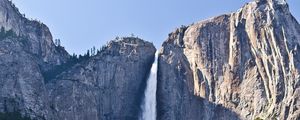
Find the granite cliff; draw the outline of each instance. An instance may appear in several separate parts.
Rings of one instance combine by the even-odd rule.
[[[295,120],[300,119],[300,84],[299,80],[300,60],[300,25],[289,11],[289,7],[285,0],[255,0],[248,3],[236,12],[219,16],[187,26],[183,26],[169,34],[169,38],[164,42],[159,53],[157,77],[157,120],[196,120],[200,119],[209,120],[219,119],[223,120],[258,119],[270,119]],[[95,55],[79,60],[72,64],[68,63],[73,59],[63,47],[54,44],[52,36],[47,26],[40,22],[26,19],[9,0],[0,0],[0,116],[6,113],[19,112],[24,116],[28,116],[34,119],[59,120],[63,119],[68,120],[133,120],[138,119],[141,111],[140,107],[151,66],[154,60],[156,50],[153,44],[136,37],[126,37],[116,40],[112,40]],[[55,75],[50,73],[55,71]]]
[[[182,27],[169,34],[169,38],[164,42],[160,51],[158,63],[158,79],[157,98],[158,120],[188,120],[205,119],[209,120],[218,119],[278,119],[282,120],[291,119],[295,120],[300,118],[299,104],[300,86],[299,78],[300,62],[299,50],[300,36],[300,26],[294,17],[290,13],[288,5],[285,0],[256,0],[248,3],[236,12],[219,16],[187,26]]]
[[[0,116],[4,113],[20,112],[24,116],[28,116],[34,119],[59,120],[64,119],[71,120],[122,119],[138,119],[141,99],[143,94],[152,63],[154,60],[156,50],[152,43],[147,42],[139,38],[131,37],[125,37],[118,40],[112,40],[95,55],[79,61],[77,63],[65,66],[72,58],[63,47],[54,44],[52,36],[47,26],[40,22],[33,20],[28,20],[24,15],[20,14],[17,8],[9,0],[0,0],[0,63]],[[56,72],[51,77],[47,76],[52,72]],[[64,68],[59,70],[56,68]]]
[[[51,34],[46,26],[39,22],[29,20],[19,13],[16,7],[14,7],[12,3],[6,0],[0,0],[0,25],[1,29],[0,48],[0,112],[8,112],[19,111],[24,114],[37,118],[48,118],[49,114],[49,110],[47,92],[42,72],[51,69],[55,66],[63,63],[69,58],[69,54],[63,49],[54,45]]]
[[[137,38],[124,38],[121,40],[115,41],[111,41],[103,51],[88,60],[74,66],[70,70],[66,71],[48,84],[47,85],[49,92],[49,98],[51,98],[50,104],[55,116],[59,117],[56,119],[77,120],[137,120],[140,112],[140,105],[142,101],[142,97],[145,89],[147,80],[152,64],[154,61],[156,48],[150,43]]]

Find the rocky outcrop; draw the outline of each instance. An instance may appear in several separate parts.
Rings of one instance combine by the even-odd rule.
[[[47,70],[51,68],[51,66],[58,65],[64,63],[69,58],[69,54],[63,49],[55,46],[53,42],[52,36],[50,32],[48,27],[42,23],[38,21],[33,20],[29,20],[22,14],[17,10],[19,9],[15,7],[13,3],[7,0],[0,0],[0,27],[4,27],[5,30],[11,30],[15,32],[17,36],[20,36],[28,38],[27,42],[27,46],[26,46],[29,53],[34,55],[40,58],[42,58],[43,64],[43,68]]]
[[[47,119],[52,116],[49,112],[47,91],[45,87],[44,78],[42,72],[50,69],[55,66],[65,62],[69,57],[69,55],[63,48],[55,46],[52,41],[52,36],[47,27],[43,24],[36,21],[31,21],[27,19],[19,13],[16,7],[14,7],[12,3],[7,0],[0,0],[0,29],[1,27],[0,49],[0,112],[9,112],[18,111],[29,116],[40,119],[44,118]]]
[[[51,34],[47,26],[39,22],[26,19],[10,1],[6,0],[0,0],[0,25],[1,29],[0,34],[0,113],[10,113],[19,112],[23,115],[36,119],[57,120],[63,119],[72,120],[121,119],[138,119],[139,107],[145,87],[147,77],[150,71],[150,68],[154,59],[156,49],[154,48],[153,44],[142,40],[138,38],[128,37],[118,40],[111,41],[101,52],[94,56],[85,58],[74,64],[67,64],[71,60],[70,56],[63,47],[54,45]],[[48,75],[55,70],[54,77]]]
[[[235,13],[222,15],[188,26],[184,26],[171,33],[168,39],[164,43],[159,55],[157,99],[158,119],[164,120],[185,119],[195,120],[196,119],[254,119],[258,118],[269,119],[300,119],[299,104],[299,82],[300,58],[299,53],[300,31],[300,27],[298,23],[289,11],[287,3],[283,0],[256,0],[247,4]]]
[[[148,76],[155,56],[154,55],[156,50],[152,43],[142,41],[141,39],[135,38],[124,38],[121,40],[113,41],[109,43],[105,49],[99,54],[80,64],[76,65],[69,70],[60,75],[57,79],[48,84],[49,93],[51,100],[51,108],[55,111],[54,115],[59,117],[57,119],[76,120],[133,120],[138,119],[140,110],[141,98],[142,98]]]
[[[37,118],[47,118],[51,116],[48,112],[49,112],[49,108],[47,105],[47,94],[44,83],[44,79],[41,73],[41,70],[36,57],[29,53],[23,50],[24,46],[19,40],[23,40],[24,39],[9,37],[11,38],[1,39],[0,42],[0,71],[1,69],[0,76],[0,112],[8,112],[19,111],[32,117]]]

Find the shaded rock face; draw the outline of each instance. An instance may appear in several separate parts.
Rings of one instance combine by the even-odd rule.
[[[154,60],[155,49],[152,44],[136,38],[125,38],[122,40],[110,42],[105,50],[98,55],[81,64],[78,64],[62,74],[58,78],[47,85],[49,92],[49,98],[51,98],[51,107],[55,112],[55,116],[58,116],[58,119],[76,120],[94,120],[98,119],[109,120],[131,120],[138,119],[140,109],[141,99],[144,91],[147,78],[152,64]]]
[[[32,117],[41,119],[50,117],[49,108],[47,105],[47,94],[44,83],[44,79],[41,73],[41,70],[39,66],[37,58],[23,49],[25,47],[18,41],[21,39],[11,37],[9,38],[0,40],[0,71],[1,69],[0,76],[0,112],[8,112],[19,111]]]
[[[299,72],[300,68],[299,63],[299,57],[300,27],[298,23],[289,11],[287,3],[283,0],[257,0],[247,4],[235,13],[223,15],[200,22],[186,27],[184,26],[171,33],[168,39],[164,43],[159,55],[157,99],[158,103],[158,119],[164,120],[185,119],[253,119],[257,118],[274,119],[299,119]]]
[[[98,54],[92,57],[86,59],[66,69],[56,76],[51,77],[52,79],[46,82],[43,74],[70,60],[70,55],[65,51],[63,47],[54,45],[51,34],[47,26],[39,22],[26,19],[9,0],[0,0],[0,27],[2,27],[7,31],[11,30],[16,34],[10,34],[2,38],[2,32],[0,32],[0,112],[7,112],[20,111],[21,113],[35,119],[58,120],[63,119],[74,120],[121,119],[138,119],[140,99],[144,91],[147,77],[155,55],[156,50],[152,43],[146,42],[138,38],[130,37],[112,41]]]

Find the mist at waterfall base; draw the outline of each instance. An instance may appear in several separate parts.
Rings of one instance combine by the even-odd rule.
[[[157,54],[156,52],[155,62],[152,64],[151,71],[150,75],[147,81],[147,84],[146,89],[144,95],[144,99],[141,107],[142,109],[142,114],[140,120],[156,120],[156,97],[157,79]]]

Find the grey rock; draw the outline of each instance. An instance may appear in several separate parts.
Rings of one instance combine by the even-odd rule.
[[[0,71],[1,69],[0,76],[0,112],[8,112],[19,111],[24,114],[26,114],[34,118],[41,119],[45,118],[46,119],[51,118],[52,115],[49,112],[49,107],[47,107],[47,92],[45,88],[44,81],[41,71],[36,58],[31,54],[27,53],[22,47],[23,45],[19,42],[17,38],[7,38],[9,39],[0,40]]]
[[[47,26],[39,22],[26,19],[25,17],[21,15],[15,6],[9,0],[0,0],[0,27],[5,29],[7,31],[12,30],[15,34],[0,39],[0,108],[0,112],[5,112],[20,111],[23,115],[27,115],[33,118],[42,119],[51,119],[52,115],[47,105],[48,103],[48,97],[43,75],[42,76],[42,71],[46,71],[53,68],[54,66],[59,65],[65,62],[69,59],[69,55],[63,48],[55,46],[52,41],[52,37]]]
[[[52,39],[52,36],[47,26],[40,22],[35,20],[29,20],[17,10],[19,9],[15,7],[13,3],[7,0],[0,0],[0,27],[4,27],[6,31],[7,30],[12,30],[19,36],[23,36],[29,38],[27,46],[28,52],[29,52],[34,55],[39,57],[43,59],[44,65],[43,65],[45,69],[54,65],[56,65],[64,63],[69,57],[69,55],[65,50],[55,46]]]
[[[8,112],[19,111],[23,114],[39,120],[59,120],[63,119],[70,120],[89,120],[134,119],[138,118],[141,100],[145,87],[147,78],[150,72],[150,68],[153,63],[156,49],[154,48],[153,44],[142,40],[138,38],[128,37],[111,41],[99,54],[95,55],[67,68],[57,75],[46,81],[45,74],[59,66],[65,65],[68,60],[70,60],[70,56],[63,47],[54,45],[52,36],[47,26],[40,22],[33,20],[29,20],[19,13],[18,9],[9,0],[0,0],[0,27],[2,27],[7,31],[11,30],[15,33],[4,38],[0,38],[0,112]]]
[[[55,80],[48,84],[47,86],[51,100],[51,105],[58,119],[75,120],[95,120],[99,119],[104,120],[137,120],[139,116],[141,100],[145,87],[146,82],[155,56],[155,49],[152,43],[142,41],[141,39],[135,38],[124,38],[121,40],[110,42],[106,48],[101,53],[82,63],[76,65],[61,75]]]
[[[223,15],[199,22],[189,26],[184,26],[171,33],[168,39],[164,43],[159,55],[157,99],[158,101],[158,119],[165,120],[177,120],[187,119],[191,120],[202,119],[254,119],[258,118],[269,119],[299,119],[300,114],[298,109],[299,95],[299,57],[300,27],[298,23],[289,11],[287,3],[283,0],[257,0],[247,4],[237,12]],[[223,109],[221,114],[218,110]],[[218,106],[218,108],[208,106]]]

